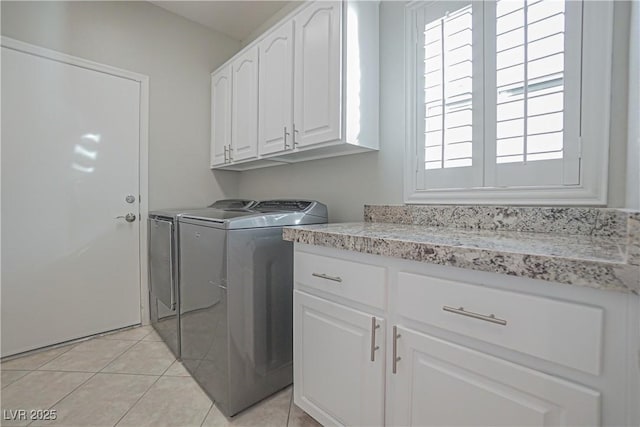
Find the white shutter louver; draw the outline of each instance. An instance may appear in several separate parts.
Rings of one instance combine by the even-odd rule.
[[[496,163],[526,162],[540,160],[563,159],[564,76],[564,58],[565,4],[563,0],[539,0],[525,1],[499,0],[496,5]]]
[[[468,5],[424,25],[424,71],[425,135],[425,169],[436,169],[472,166],[472,85],[473,79],[472,6]]]

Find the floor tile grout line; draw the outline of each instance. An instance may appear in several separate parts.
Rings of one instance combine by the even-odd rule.
[[[3,390],[30,374],[30,373],[35,371],[29,370],[24,369],[22,370],[12,370],[14,371],[9,370],[6,372],[22,372],[26,371],[27,373],[7,384],[1,385],[0,383],[0,390]],[[0,369],[0,373],[4,371]]]
[[[145,338],[150,335],[154,332],[154,329],[152,328],[150,328],[149,332],[141,338],[140,339],[139,341],[143,341],[144,339]]]
[[[89,381],[104,370],[107,366],[131,348],[137,344],[134,344],[117,355],[106,364],[103,368],[96,372],[86,371],[43,370],[42,367],[52,362],[71,350],[81,343],[90,341],[94,339],[99,339],[102,337],[98,336],[82,341],[76,344],[70,344],[66,350],[34,368],[35,369],[27,369],[13,370],[16,371],[29,371],[24,376],[13,382],[7,385],[7,387],[35,372],[49,372],[72,373],[83,373],[92,374],[87,379],[80,383],[69,392],[59,399],[47,409],[51,410],[62,401]],[[149,374],[137,374],[115,373],[110,373],[117,375],[127,375],[154,376]],[[26,426],[30,426],[38,420],[31,420]],[[137,342],[141,342],[143,338],[149,335],[152,331],[136,341]],[[157,376],[156,380],[152,385],[161,377]],[[133,340],[120,340],[123,341],[135,341]],[[63,348],[66,346],[58,347],[59,348]],[[28,355],[22,357],[30,357]],[[21,358],[11,359],[16,360]],[[168,369],[168,366],[163,373]],[[145,392],[141,397],[145,395],[146,391]]]
[[[120,418],[114,425],[114,427],[116,427],[126,416],[144,397],[163,376],[173,363],[172,361],[166,369],[165,369],[161,375],[157,376],[156,380],[152,383],[149,387],[133,404]]]
[[[112,427],[116,427],[126,416],[147,394],[153,387],[158,381],[161,377],[162,376],[158,376],[154,382],[150,384],[150,385],[147,389],[125,412],[116,422]]]
[[[154,332],[152,327],[148,334],[137,340],[136,343],[126,349],[121,353],[114,358],[109,361],[99,372],[107,374],[108,373],[116,373],[114,372],[105,372],[104,369],[105,369],[119,358],[123,356],[126,353],[130,351],[137,345],[143,342],[144,338]],[[176,359],[174,358],[172,362],[165,369],[159,376],[163,376],[166,372],[171,366]],[[139,375],[144,375],[155,376],[155,374],[136,374]],[[121,374],[127,374],[129,373],[123,372],[118,373]],[[151,342],[155,342],[157,341],[148,341]],[[158,341],[159,343],[163,341]],[[131,375],[136,375],[135,373]],[[170,351],[170,349],[166,348]]]
[[[76,347],[77,344],[70,344],[66,350],[55,356],[51,359],[47,361],[36,367],[33,371],[37,371],[44,366],[49,363],[52,362]],[[63,347],[65,346],[61,347],[59,348],[65,348]]]
[[[41,369],[46,365],[52,362],[68,352],[77,346],[74,345],[66,351],[58,355],[52,359],[35,369],[33,371],[41,371],[39,372],[48,371],[73,372],[85,372],[90,373],[95,371],[66,371],[46,369]],[[132,347],[136,345],[134,344],[131,346],[124,350],[123,353],[118,354],[112,359],[107,363],[108,366],[114,360],[119,357],[125,352]],[[101,339],[99,338],[92,338],[83,342],[89,342],[95,339]],[[94,373],[100,373],[104,367],[100,370]],[[132,341],[130,340],[118,340],[121,341]]]
[[[2,363],[3,364],[44,353],[58,349],[68,348],[43,364],[49,363],[49,362],[70,350],[83,341],[77,341],[71,343],[63,344],[55,344],[25,352],[21,355],[17,356],[7,356],[6,360],[0,361],[0,367]],[[86,339],[87,341],[91,339]],[[37,368],[32,369],[36,370]]]
[[[111,373],[109,372],[104,372],[104,368],[105,369],[114,362],[126,353],[133,349],[133,348],[142,341],[140,340],[139,339],[136,343],[125,349],[119,354],[113,358],[102,368],[97,372],[100,373]],[[123,374],[127,374],[125,373],[120,373]]]
[[[292,407],[293,403],[293,386],[291,389],[291,394],[289,406],[287,416],[286,427],[289,427],[290,420]]]
[[[200,424],[200,427],[203,427],[205,422],[207,419],[213,408],[215,404],[216,403],[212,401],[212,402],[203,420]]]
[[[0,360],[0,363],[6,363],[28,357],[43,353],[57,349],[69,348],[53,358],[41,365],[33,369],[4,369],[7,370],[37,370],[41,367],[57,358],[63,354],[74,348],[78,345],[95,339],[108,340],[111,339],[105,337],[115,336],[120,333],[125,332],[146,326],[141,324],[140,325],[121,329],[104,333],[100,333],[76,339],[61,343],[54,344],[47,346],[24,352],[22,355],[7,356],[7,360]],[[119,338],[114,340],[129,341],[140,341],[145,338],[153,332],[152,327],[149,332],[141,338],[137,339],[123,339]]]
[[[73,373],[87,373],[92,374],[84,381],[79,384],[75,387],[68,393],[59,399],[52,405],[47,409],[51,410],[52,409],[70,395],[93,378],[104,369],[104,367],[99,371],[95,372],[75,371],[59,371],[41,370],[40,368],[53,361],[64,354],[72,349],[77,345],[69,345],[69,348],[65,351],[39,366],[38,368],[31,370],[29,374],[26,374],[23,378],[29,375],[34,372],[50,372]],[[27,425],[27,427],[31,425],[38,420],[31,420]],[[120,354],[110,361],[105,367],[118,357],[122,354]],[[83,342],[87,342],[95,338],[91,338]],[[126,351],[124,349],[123,353]]]
[[[58,400],[52,405],[47,410],[51,410],[62,401],[90,380],[97,375],[98,372],[95,372],[86,379],[86,380],[79,384],[68,393]],[[33,420],[26,426],[30,426],[34,423],[38,420]],[[64,371],[50,371],[53,372],[63,372],[67,373]]]
[[[157,374],[136,373],[122,372],[106,372],[101,370],[97,371],[63,370],[54,370],[48,369],[50,370],[44,370],[28,371],[31,372],[50,372],[73,373],[82,373],[99,374],[97,373],[103,374],[124,375],[145,376],[152,376],[154,377],[162,375]],[[166,375],[172,377],[178,377],[173,375]],[[8,384],[10,385],[14,383]]]
[[[172,365],[177,359],[173,358],[167,367],[159,374],[153,374],[151,373],[147,374],[141,373],[119,372],[115,372],[103,371],[106,369],[113,363],[118,359],[131,350],[135,345],[128,349],[123,353],[119,355],[107,363],[107,365],[102,368],[98,373],[109,374],[135,375],[152,376],[165,376],[166,373]],[[169,377],[179,377],[181,376],[167,375]],[[151,358],[157,360],[163,360],[160,358]]]

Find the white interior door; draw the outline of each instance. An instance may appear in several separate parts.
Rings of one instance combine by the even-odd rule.
[[[2,357],[134,324],[140,323],[139,192],[140,109],[141,82],[4,47],[2,51],[2,312]],[[136,214],[136,221],[130,222],[115,217],[129,213]],[[124,200],[127,194],[136,197],[132,204]]]

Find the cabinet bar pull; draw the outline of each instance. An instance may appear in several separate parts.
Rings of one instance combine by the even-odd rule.
[[[288,127],[284,126],[283,134],[284,138],[284,149],[286,150],[290,148],[290,147],[287,143],[287,136],[291,134],[288,131],[287,133],[287,128]]]
[[[402,335],[397,332],[397,326],[393,326],[393,337],[392,358],[392,373],[395,374],[397,373],[397,362],[401,360],[401,359],[402,358],[397,356],[397,341],[401,336]]]
[[[342,282],[342,279],[338,276],[331,276],[321,273],[312,273],[312,276],[328,280],[333,281],[340,283]]]
[[[227,153],[228,146],[226,144],[224,147],[224,163],[227,163],[228,162]]]
[[[294,148],[299,144],[296,140],[296,135],[299,133],[295,126],[295,122],[293,125],[293,148]]]
[[[372,320],[371,331],[371,347],[370,351],[371,357],[371,361],[374,362],[375,360],[375,351],[379,349],[379,346],[376,345],[376,329],[380,329],[380,325],[376,323],[376,317],[372,315],[371,322]]]
[[[461,315],[469,317],[476,319],[485,321],[503,326],[507,326],[507,321],[502,319],[496,318],[494,314],[486,315],[481,314],[473,312],[467,311],[462,307],[457,308],[448,306],[443,306],[443,311]]]
[[[233,157],[232,159],[231,153],[233,149],[230,144],[228,147],[228,150],[229,162],[233,162]]]

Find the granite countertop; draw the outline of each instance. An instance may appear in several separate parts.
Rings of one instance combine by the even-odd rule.
[[[283,238],[290,241],[435,264],[492,272],[602,289],[637,293],[640,289],[640,268],[638,264],[638,236],[626,237],[627,229],[632,229],[631,220],[640,218],[634,214],[620,222],[625,225],[611,232],[583,233],[551,233],[524,231],[514,231],[512,227],[471,227],[454,221],[454,227],[435,226],[412,223],[366,222],[315,225],[284,228]]]

